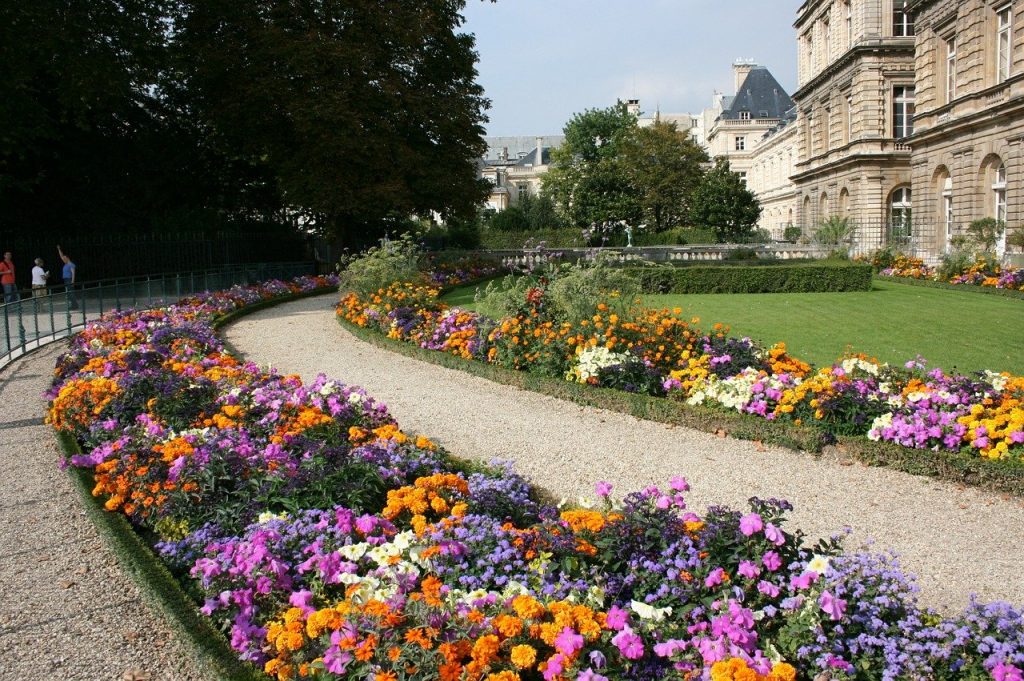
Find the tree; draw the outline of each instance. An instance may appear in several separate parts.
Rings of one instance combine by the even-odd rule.
[[[565,143],[552,152],[552,167],[545,175],[543,181],[544,192],[551,197],[566,220],[575,226],[585,226],[595,223],[624,220],[634,223],[641,214],[637,198],[621,165],[621,152],[628,137],[637,126],[635,116],[629,113],[624,103],[619,102],[614,106],[604,109],[591,109],[575,115],[564,128]]]
[[[727,242],[740,241],[752,234],[761,213],[761,208],[754,194],[748,190],[738,175],[732,172],[726,159],[719,158],[714,165],[706,174],[694,193],[690,213],[690,220],[695,226],[712,228],[719,242]]]
[[[368,237],[386,221],[436,211],[443,216],[472,216],[486,193],[486,183],[477,179],[475,162],[484,152],[482,123],[487,102],[476,80],[474,37],[458,32],[465,1],[382,2],[378,0],[196,0],[182,2],[174,21],[180,68],[179,80],[197,114],[224,148],[235,150],[239,156],[269,170],[286,204],[309,215],[313,224],[353,241]]]
[[[651,127],[632,129],[622,145],[621,163],[630,184],[636,193],[643,220],[655,232],[677,226],[684,222],[688,213],[691,196],[700,184],[704,173],[701,165],[708,162],[707,153],[685,132],[679,131],[674,122],[668,123],[655,122]]]

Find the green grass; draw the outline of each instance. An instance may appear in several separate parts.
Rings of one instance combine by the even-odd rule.
[[[644,295],[643,304],[652,307],[682,307],[684,316],[699,316],[705,329],[717,321],[730,326],[733,335],[748,336],[768,344],[783,340],[791,354],[817,366],[828,366],[849,349],[873,356],[882,361],[901,364],[919,354],[927,359],[930,366],[967,373],[987,369],[1024,375],[1024,304],[1018,300],[963,291],[928,288],[875,280],[871,292],[820,293]],[[495,312],[473,303],[475,286],[456,288],[443,298],[451,304],[469,307],[491,315]]]

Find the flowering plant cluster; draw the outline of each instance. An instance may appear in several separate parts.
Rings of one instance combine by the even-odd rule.
[[[830,367],[817,369],[789,355],[783,343],[767,348],[748,338],[733,338],[721,324],[702,332],[697,319],[681,320],[679,310],[655,310],[626,306],[613,298],[596,304],[591,317],[572,322],[547,301],[548,278],[526,287],[515,313],[496,321],[442,303],[437,288],[398,282],[366,299],[349,292],[338,305],[338,314],[350,322],[376,329],[396,339],[517,370],[527,370],[576,382],[678,399],[692,405],[709,405],[763,418],[816,426],[832,435],[856,435],[918,449],[969,453],[988,459],[1024,460],[1024,378],[986,371],[971,377],[928,368],[920,358],[896,368],[862,355],[849,355]]]
[[[799,679],[1019,679],[1024,663],[1024,613],[1006,604],[976,605],[950,619],[916,605],[913,585],[890,556],[844,552],[838,538],[809,547],[799,532],[785,531],[788,502],[752,499],[746,513],[713,506],[703,518],[687,509],[684,478],[614,500],[610,483],[596,485],[599,507],[558,508],[539,502],[527,482],[506,466],[469,466],[453,460],[427,438],[404,433],[381,405],[363,392],[322,376],[310,384],[239,362],[226,353],[209,324],[217,315],[293,288],[276,286],[197,297],[166,309],[115,313],[89,325],[58,363],[48,420],[83,443],[85,453],[67,462],[95,472],[96,494],[146,532],[169,567],[201,595],[201,612],[222,627],[238,655],[277,679],[587,680],[592,681],[674,679],[792,681]],[[794,364],[781,351],[767,357],[750,353],[763,366]],[[702,343],[743,353],[748,344],[706,337]],[[726,362],[708,363],[709,375]]]
[[[1012,267],[1004,267],[989,258],[980,258],[963,272],[944,279],[938,270],[927,265],[921,259],[900,255],[890,266],[880,270],[879,275],[941,281],[955,285],[970,285],[1020,291],[1024,291],[1024,270]]]

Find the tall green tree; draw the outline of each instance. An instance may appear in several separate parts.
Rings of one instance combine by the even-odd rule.
[[[738,174],[732,172],[727,159],[719,158],[714,165],[705,175],[702,181],[693,194],[690,212],[691,223],[695,226],[713,229],[719,242],[741,241],[752,234],[761,213],[761,207],[753,193],[748,190]]]
[[[622,143],[620,165],[636,195],[643,221],[655,232],[681,225],[687,219],[691,197],[701,182],[704,174],[703,167],[708,161],[708,156],[701,146],[697,144],[687,132],[679,130],[674,122],[664,123],[658,121],[652,126],[633,129]]]
[[[486,193],[486,184],[476,178],[476,161],[486,149],[482,138],[487,102],[476,80],[474,37],[459,32],[465,0],[422,0],[414,3],[383,0],[198,0],[182,2],[174,23],[180,71],[177,78],[195,111],[223,148],[235,150],[242,157],[268,170],[287,205],[306,214],[313,224],[353,242],[390,220],[435,210],[445,216],[471,216]]]
[[[622,166],[622,154],[624,145],[637,126],[636,117],[629,113],[624,103],[619,102],[614,106],[604,109],[591,109],[575,115],[564,128],[565,143],[552,152],[552,167],[543,178],[544,192],[552,198],[568,222],[576,226],[585,226],[595,223],[624,220],[634,223],[641,215],[637,197]]]

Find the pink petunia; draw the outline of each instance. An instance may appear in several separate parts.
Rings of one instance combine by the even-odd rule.
[[[741,518],[739,526],[741,533],[745,536],[749,537],[760,531],[764,528],[764,524],[760,515],[756,513],[750,513]]]

